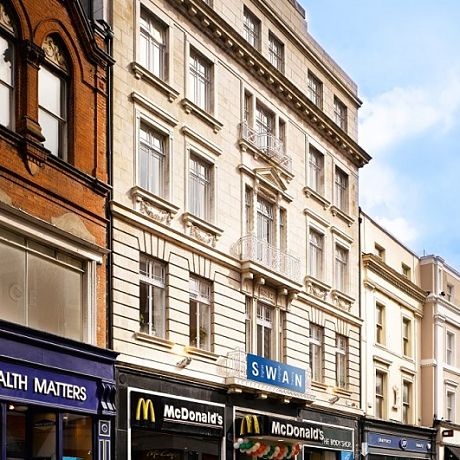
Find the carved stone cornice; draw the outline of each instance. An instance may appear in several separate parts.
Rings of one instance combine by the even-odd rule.
[[[304,120],[321,136],[352,162],[356,167],[362,167],[371,160],[370,155],[362,148],[347,134],[336,125],[334,121],[325,114],[308,99],[307,95],[281,73],[258,51],[249,45],[239,33],[228,25],[219,15],[200,0],[169,0],[169,2],[202,31],[217,45],[249,71],[254,77],[294,111]]]
[[[376,274],[419,302],[425,302],[427,298],[427,294],[426,292],[397,271],[390,267],[377,256],[373,254],[369,253],[362,256],[363,267],[372,271]]]

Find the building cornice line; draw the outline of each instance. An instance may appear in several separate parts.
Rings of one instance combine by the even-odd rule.
[[[200,0],[168,0],[172,5],[212,39],[214,43],[241,64],[261,83],[286,104],[304,120],[321,136],[359,168],[370,162],[371,156],[347,134],[340,129],[326,114],[309,100],[306,95],[280,72],[260,53],[249,45],[237,31],[229,27],[220,16]]]
[[[420,302],[425,302],[427,297],[427,293],[404,276],[383,262],[380,258],[373,254],[368,253],[362,255],[363,267],[367,268],[396,287],[416,300]]]

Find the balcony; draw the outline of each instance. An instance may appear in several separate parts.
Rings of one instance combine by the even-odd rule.
[[[244,262],[254,263],[280,275],[292,281],[297,284],[301,283],[300,259],[286,253],[253,235],[246,235],[238,240],[237,245],[237,251],[240,259]],[[250,270],[259,272],[259,270]]]
[[[254,129],[250,128],[246,122],[240,123],[240,137],[243,141],[243,144],[246,143],[261,153],[268,159],[274,162],[278,166],[286,170],[287,172],[292,173],[292,158],[285,153],[285,147],[282,141],[271,133],[259,133]]]

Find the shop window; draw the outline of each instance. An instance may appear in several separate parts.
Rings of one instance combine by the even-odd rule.
[[[55,248],[0,228],[0,303],[2,307],[2,319],[72,339],[84,341],[88,340],[88,301],[92,287],[90,283],[94,268],[92,263],[82,260]]]
[[[211,351],[212,342],[211,341],[211,318],[212,310],[211,287],[211,282],[198,277],[192,276],[190,278],[190,317],[189,338],[191,346],[197,348],[207,351]]]
[[[52,154],[67,161],[68,125],[68,79],[69,75],[68,66],[63,51],[63,47],[58,43],[60,41],[50,36],[44,40],[43,47],[46,58],[45,64],[39,69],[38,86],[39,92],[38,96],[39,100],[39,122],[45,139],[44,145]]]
[[[9,128],[13,128],[14,108],[14,59],[15,51],[13,42],[14,34],[14,27],[11,19],[3,4],[0,4],[0,101],[3,101],[0,105],[0,124]]]
[[[163,262],[145,255],[141,255],[140,262],[140,331],[147,334],[165,338],[165,328],[166,278],[166,266]]]

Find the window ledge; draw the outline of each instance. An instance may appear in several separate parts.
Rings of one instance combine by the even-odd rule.
[[[146,68],[140,64],[136,62],[132,62],[131,69],[137,79],[142,79],[146,81],[154,86],[162,92],[167,95],[169,101],[172,102],[179,96],[179,92],[177,91],[161,79],[155,75]]]
[[[347,294],[344,293],[338,290],[335,289],[331,291],[332,298],[335,305],[339,308],[348,312],[350,311],[355,299]]]
[[[223,230],[195,216],[190,213],[184,213],[182,218],[186,227],[186,234],[196,239],[201,242],[215,247],[217,241],[222,234]]]
[[[197,105],[187,98],[183,98],[181,102],[184,109],[187,114],[191,114],[192,113],[200,118],[205,122],[212,127],[215,133],[219,132],[224,125],[211,115],[204,110],[197,106]]]
[[[338,206],[332,205],[330,208],[332,215],[340,218],[345,222],[346,222],[349,227],[353,224],[355,220],[350,216],[342,210],[337,207]]]
[[[134,336],[136,340],[142,341],[158,345],[165,348],[172,349],[174,345],[174,342],[172,342],[166,339],[141,332],[135,332]]]
[[[312,295],[324,301],[328,293],[330,292],[331,288],[330,286],[314,277],[310,276],[305,276],[305,284],[307,293]]]
[[[351,391],[346,387],[335,387],[334,390],[334,394],[341,395],[339,396],[351,398],[350,397],[352,396],[352,391]]]
[[[315,190],[308,186],[305,186],[303,190],[307,198],[312,198],[323,206],[324,210],[328,209],[330,205],[330,202]]]
[[[328,386],[324,382],[320,381],[316,381],[312,380],[311,383],[311,387],[315,389],[322,390],[327,390]]]
[[[138,186],[134,186],[130,191],[136,210],[158,222],[170,225],[171,220],[177,212],[179,208],[160,197],[153,194]]]
[[[217,361],[219,357],[219,355],[215,354],[215,353],[197,348],[195,347],[189,346],[185,348],[185,349],[188,354],[198,356],[215,361]]]

